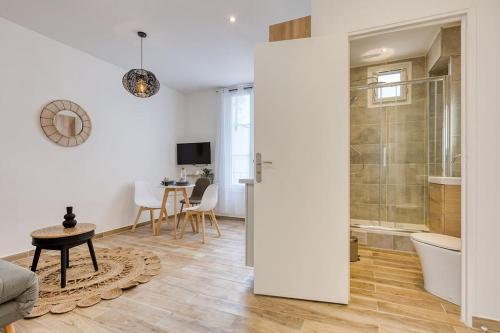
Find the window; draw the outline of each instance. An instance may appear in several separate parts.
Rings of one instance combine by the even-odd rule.
[[[230,96],[231,122],[231,179],[231,185],[244,186],[238,182],[240,178],[251,178],[253,161],[252,144],[252,131],[251,98],[250,93],[245,94],[235,94]]]
[[[221,89],[219,92],[221,100],[221,107],[219,115],[219,126],[216,144],[215,180],[219,186],[219,197],[217,211],[220,215],[240,217],[245,216],[245,189],[243,184],[238,181],[243,178],[253,178],[253,92],[251,87],[245,87],[241,86],[235,89]]]
[[[373,108],[375,107],[407,104],[411,104],[411,85],[397,85],[388,87],[369,89],[368,92],[368,107]],[[369,78],[376,78],[376,83],[391,83],[411,80],[411,62],[406,62],[404,63],[400,63],[371,67],[369,67],[367,74]]]

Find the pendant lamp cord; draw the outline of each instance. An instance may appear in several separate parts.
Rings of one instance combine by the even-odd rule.
[[[142,37],[140,38],[141,42],[141,54],[140,52],[141,58],[141,71],[143,68],[143,39]]]

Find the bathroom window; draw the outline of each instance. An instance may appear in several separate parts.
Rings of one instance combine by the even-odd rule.
[[[411,85],[397,85],[388,87],[369,89],[368,92],[368,107],[373,108],[383,106],[390,106],[407,104],[411,104]],[[367,75],[370,78],[377,80],[373,82],[382,83],[392,83],[411,80],[411,62],[406,62],[400,63],[369,67]]]

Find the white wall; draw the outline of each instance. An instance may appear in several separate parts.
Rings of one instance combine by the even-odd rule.
[[[184,132],[179,142],[202,142],[209,141],[211,145],[211,155],[212,164],[209,168],[213,168],[215,164],[215,148],[218,125],[218,115],[220,108],[220,98],[215,88],[211,89],[194,92],[186,95],[185,100],[185,106],[184,121],[185,125]],[[201,168],[188,167],[190,171]]]
[[[469,323],[472,315],[500,320],[500,284],[498,280],[500,273],[500,266],[497,259],[500,254],[498,200],[500,196],[500,177],[498,177],[498,166],[500,162],[498,151],[500,115],[500,105],[498,101],[498,82],[500,75],[500,62],[498,58],[500,51],[500,0],[424,0],[420,1],[408,0],[350,1],[312,0],[313,36],[332,35],[341,36],[346,42],[337,44],[337,51],[345,55],[348,51],[348,33],[392,25],[428,17],[433,17],[464,10],[468,11],[466,34],[468,40],[466,66],[467,101],[463,137],[466,140],[463,151],[466,161],[462,174],[466,177],[463,187],[466,191],[467,227],[461,229],[467,233],[465,244],[467,253],[466,264],[467,283],[466,304],[467,313],[465,317]],[[348,95],[348,82],[344,82],[346,99]]]
[[[133,180],[144,179],[156,184],[163,176],[175,176],[175,144],[182,131],[184,120],[182,113],[184,96],[163,85],[157,95],[149,99],[139,99],[126,92],[122,86],[121,79],[126,70],[105,62],[5,20],[0,19],[0,111],[0,212],[0,257],[31,249],[30,231],[36,228],[62,223],[66,205],[73,205],[78,221],[96,223],[98,232],[132,224],[136,211],[133,201]],[[71,148],[60,147],[47,139],[40,128],[39,119],[40,111],[45,104],[56,99],[68,99],[77,103],[85,109],[91,118],[93,127],[91,137],[82,145]]]

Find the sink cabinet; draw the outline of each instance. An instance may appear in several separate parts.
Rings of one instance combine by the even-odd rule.
[[[461,185],[450,185],[430,183],[429,186],[429,227],[431,232],[449,235],[456,237],[461,237]]]

